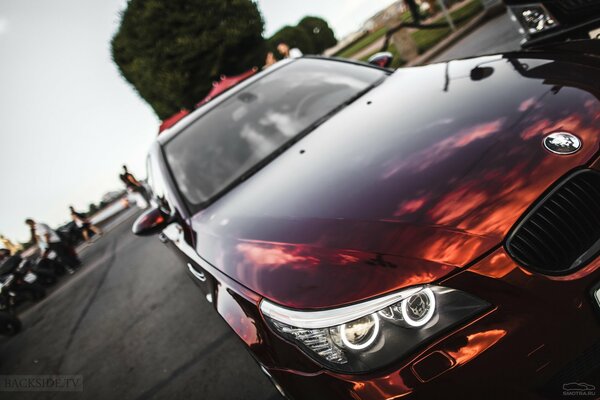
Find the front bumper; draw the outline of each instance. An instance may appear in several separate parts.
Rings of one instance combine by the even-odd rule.
[[[269,373],[291,399],[362,399],[435,398],[448,397],[449,392],[460,394],[460,398],[510,398],[549,399],[567,396],[595,399],[600,395],[600,311],[593,290],[600,281],[600,259],[572,278],[551,279],[522,270],[500,248],[473,267],[446,280],[443,285],[470,292],[495,304],[496,308],[465,326],[440,338],[420,352],[390,368],[367,375],[345,375],[324,371],[309,373],[277,368],[268,368]],[[584,384],[593,390],[577,391],[571,383]]]

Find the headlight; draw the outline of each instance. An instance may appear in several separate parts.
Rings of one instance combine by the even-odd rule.
[[[298,345],[304,352],[329,369],[345,372],[364,372],[385,366],[410,353],[440,333],[483,312],[490,307],[489,303],[458,290],[437,286],[419,286],[357,304],[329,310],[317,311],[301,311],[285,308],[264,300],[260,304],[261,310],[267,321],[280,335]]]
[[[526,34],[530,35],[539,33],[558,26],[558,22],[545,7],[545,6],[539,3],[529,4],[531,5],[517,6],[511,6],[510,8],[514,16],[523,29]]]

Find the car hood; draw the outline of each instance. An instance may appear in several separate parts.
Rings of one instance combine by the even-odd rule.
[[[326,308],[351,303],[408,286],[436,281],[466,266],[499,245],[519,216],[563,174],[590,161],[598,150],[600,118],[597,78],[599,71],[585,65],[554,60],[493,56],[398,70],[382,84],[337,114],[243,183],[192,218],[196,250],[201,257],[232,278],[266,298],[289,307],[311,309]],[[541,138],[557,130],[573,132],[584,142],[581,151],[569,156],[552,154],[544,149]]]

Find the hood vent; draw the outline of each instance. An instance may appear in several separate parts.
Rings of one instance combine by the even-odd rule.
[[[506,249],[511,256],[525,268],[548,275],[566,275],[583,267],[600,254],[600,171],[585,169],[572,173],[562,180],[548,193],[541,198],[520,220],[512,229],[506,241]]]

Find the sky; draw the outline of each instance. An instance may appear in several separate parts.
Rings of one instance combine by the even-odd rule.
[[[91,202],[97,203],[103,194],[123,187],[117,176],[125,163],[136,176],[145,177],[145,155],[156,135],[159,122],[152,110],[120,75],[110,56],[110,41],[119,24],[119,13],[126,5],[126,0],[0,0],[0,179],[3,185],[0,200],[0,233],[19,241],[28,241],[29,235],[24,219],[29,218],[55,225],[68,221],[68,205],[86,211]],[[265,37],[269,36],[285,25],[294,25],[305,15],[320,16],[327,20],[339,39],[358,29],[367,18],[394,0],[259,0],[257,3],[265,21]]]

